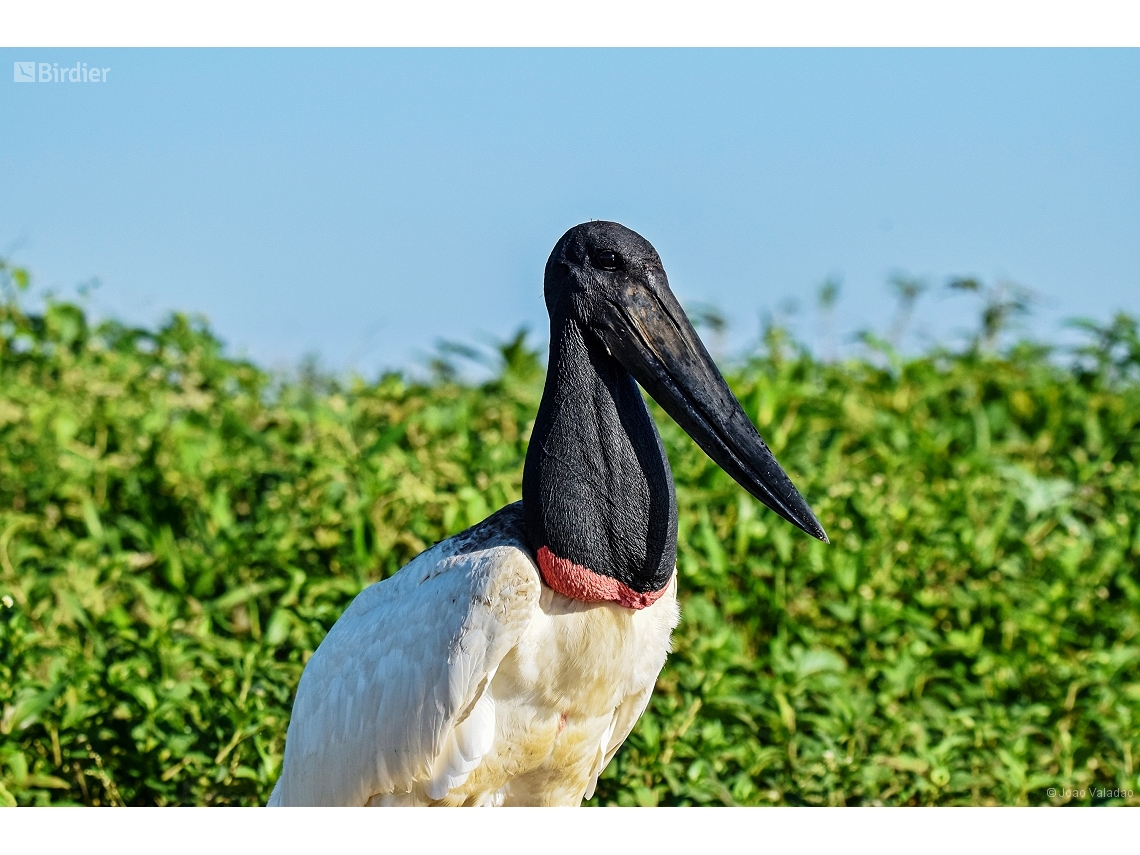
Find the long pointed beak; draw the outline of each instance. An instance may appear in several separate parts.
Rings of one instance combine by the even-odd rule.
[[[654,290],[632,280],[621,301],[612,303],[593,326],[598,336],[636,380],[718,465],[762,503],[805,532],[826,543],[828,539],[816,516],[774,457],[726,383],[667,284]]]

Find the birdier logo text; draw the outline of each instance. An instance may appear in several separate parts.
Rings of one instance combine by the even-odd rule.
[[[72,66],[61,66],[57,63],[14,61],[13,81],[19,83],[103,83],[107,82],[111,68],[90,66],[84,62],[77,62]]]

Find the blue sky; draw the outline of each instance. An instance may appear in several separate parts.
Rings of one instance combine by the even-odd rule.
[[[174,309],[203,313],[232,349],[269,366],[286,366],[313,352],[330,368],[364,372],[410,364],[442,338],[464,341],[507,335],[524,324],[546,339],[541,277],[546,256],[563,230],[588,218],[618,219],[655,243],[681,301],[717,305],[731,320],[730,353],[756,340],[762,312],[784,315],[806,342],[821,341],[814,295],[829,275],[843,281],[834,324],[841,342],[862,328],[886,329],[895,309],[886,280],[897,271],[929,280],[908,345],[952,336],[973,324],[978,307],[941,287],[954,274],[1017,281],[1042,296],[1031,327],[1055,338],[1065,317],[1140,310],[1140,50],[411,50],[59,50],[1,49],[0,252],[31,269],[39,286],[67,296],[94,277],[101,283],[87,298],[94,312],[152,324]],[[110,67],[105,84],[15,83],[6,71],[17,60]]]

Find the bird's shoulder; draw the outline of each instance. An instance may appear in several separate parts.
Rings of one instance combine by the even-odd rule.
[[[514,503],[475,526],[426,550],[389,578],[362,591],[332,628],[305,668],[294,705],[281,780],[274,804],[362,804],[375,794],[407,792],[414,786],[462,779],[491,743],[494,717],[484,713],[486,690],[505,654],[515,645],[541,596],[539,571],[526,544],[520,503]]]
[[[532,607],[537,601],[541,585],[538,567],[527,544],[521,501],[507,506],[476,525],[436,544],[419,555],[388,579],[367,588],[356,598],[342,618],[352,620],[394,603],[407,610],[417,600],[444,607],[453,622],[467,601],[476,612],[494,604],[498,616],[509,619],[514,612]]]

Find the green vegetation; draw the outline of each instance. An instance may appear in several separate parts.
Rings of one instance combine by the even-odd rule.
[[[998,352],[990,329],[971,348],[902,359],[885,344],[862,360],[822,363],[771,332],[762,352],[730,371],[729,381],[833,537],[831,547],[809,540],[744,494],[665,416],[660,419],[679,488],[683,619],[652,705],[601,781],[595,802],[606,804],[1010,804],[1140,802],[1105,790],[1140,791],[1140,340],[1135,322],[1122,316],[1107,328],[1087,327],[1088,346],[1072,359],[1026,343]],[[425,548],[519,497],[523,454],[541,389],[541,364],[520,338],[502,347],[502,367],[490,383],[466,386],[441,369],[431,381],[338,382],[315,373],[280,381],[250,363],[230,358],[205,326],[177,316],[156,332],[89,322],[80,307],[56,302],[37,314],[20,309],[13,290],[26,275],[4,267],[0,311],[0,801],[10,804],[256,804],[265,802],[277,774],[294,687],[308,656],[354,595]]]

